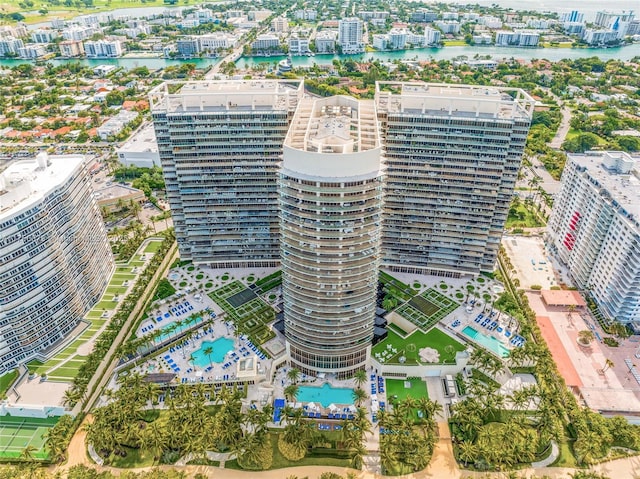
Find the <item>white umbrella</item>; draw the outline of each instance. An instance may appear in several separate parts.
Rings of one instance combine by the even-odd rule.
[[[328,407],[328,409],[332,411],[332,412],[338,409],[338,407],[333,403],[331,403]]]
[[[293,407],[296,409],[298,409],[302,407],[302,403],[298,402],[296,402]]]
[[[307,407],[311,410],[315,410],[317,407],[315,403],[311,402],[309,402],[308,404],[307,402]]]
[[[350,412],[356,412],[357,410],[358,409],[354,406],[356,405],[350,404],[348,408]]]

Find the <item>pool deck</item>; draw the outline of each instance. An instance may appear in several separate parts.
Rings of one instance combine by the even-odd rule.
[[[491,337],[497,340],[506,348],[510,350],[516,347],[509,342],[515,333],[514,326],[515,320],[511,320],[511,337],[506,337],[504,333],[508,328],[510,318],[506,315],[498,312],[490,320],[489,324],[495,321],[497,325],[493,331],[481,326],[481,323],[475,321],[479,314],[484,314],[485,319],[489,315],[489,311],[482,313],[482,308],[474,306],[469,313],[467,310],[467,305],[463,304],[446,318],[441,324],[448,330],[454,332],[458,338],[464,339],[467,343],[471,343],[480,347],[487,349],[483,344],[474,340],[462,332],[466,326],[470,327],[486,336]],[[490,351],[495,354],[495,351]]]

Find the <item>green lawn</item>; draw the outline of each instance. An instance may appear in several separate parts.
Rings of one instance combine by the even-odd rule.
[[[8,389],[11,385],[17,378],[19,374],[17,369],[16,370],[6,373],[0,377],[0,399],[4,398]]]
[[[144,253],[153,253],[157,252],[160,247],[162,243],[162,241],[151,241],[146,247],[144,250]]]
[[[114,467],[123,468],[133,468],[154,466],[155,462],[152,454],[150,451],[137,448],[123,447],[126,454],[124,457],[113,455],[110,459],[110,465]]]
[[[515,207],[511,207],[505,224],[505,228],[532,228],[545,226],[544,222],[541,222],[538,216],[533,212],[531,208],[522,203]]]
[[[417,330],[405,339],[394,332],[389,330],[387,338],[373,347],[372,354],[381,353],[389,350],[388,345],[397,350],[392,357],[386,360],[385,363],[399,364],[399,358],[404,355],[406,359],[405,364],[410,365],[418,364],[418,354],[421,348],[428,347],[438,350],[440,354],[439,363],[454,363],[456,352],[465,350],[465,346],[448,335],[438,329],[435,328],[426,333]],[[417,347],[415,353],[407,352],[406,348],[408,344],[413,344]]]

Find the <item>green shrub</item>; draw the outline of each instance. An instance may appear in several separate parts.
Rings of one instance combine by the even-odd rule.
[[[167,278],[162,278],[158,283],[154,296],[154,300],[159,300],[164,299],[176,293],[176,290]]]

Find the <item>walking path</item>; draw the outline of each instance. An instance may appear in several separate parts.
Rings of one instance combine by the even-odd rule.
[[[536,469],[545,467],[549,466],[555,462],[559,456],[560,453],[558,445],[555,441],[551,441],[551,447],[552,449],[550,455],[546,458],[540,461],[532,463],[532,467]]]

